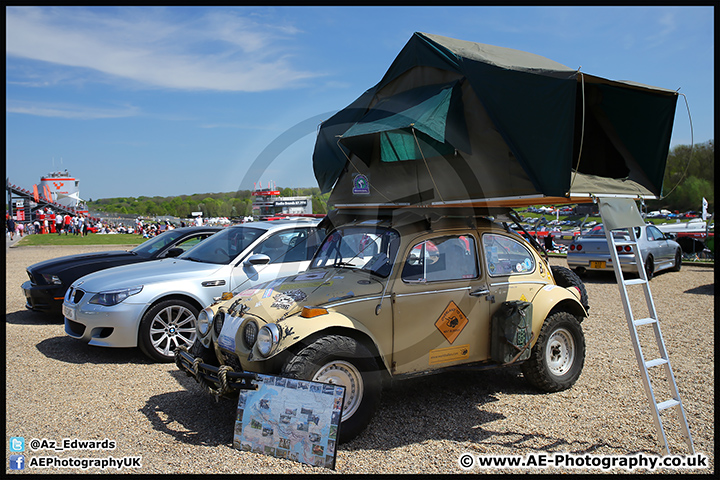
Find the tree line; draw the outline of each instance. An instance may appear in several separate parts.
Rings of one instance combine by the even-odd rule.
[[[690,210],[700,211],[703,197],[709,202],[708,212],[714,212],[714,139],[704,143],[695,145],[678,145],[669,152],[665,173],[663,191],[661,199],[647,201],[647,210],[655,210],[665,209],[683,212]],[[88,201],[88,206],[91,210],[109,213],[148,216],[158,216],[167,215],[185,218],[190,217],[192,212],[202,211],[204,217],[240,217],[252,215],[252,196],[250,190],[241,190],[236,192],[195,194],[166,197],[125,197],[101,199]],[[321,195],[319,188],[288,188],[280,188],[282,197],[295,196],[308,196],[312,198],[313,214],[327,214],[329,193]]]
[[[660,200],[646,201],[649,210],[656,210],[665,209],[683,212],[691,210],[700,211],[702,207],[702,198],[706,199],[709,205],[708,212],[714,212],[714,140],[710,140],[704,143],[693,145],[679,145],[671,149],[668,158],[665,172],[662,196]]]
[[[149,197],[145,196],[108,198],[88,201],[87,205],[90,210],[100,212],[144,216],[174,216],[182,218],[189,218],[193,212],[201,211],[204,217],[225,217],[232,218],[248,216],[252,216],[252,196],[250,190],[240,190],[236,192],[208,193],[163,197],[159,196]],[[312,198],[313,213],[323,214],[327,213],[327,201],[329,194],[320,195],[320,188],[281,188],[282,197],[297,196],[308,196]]]

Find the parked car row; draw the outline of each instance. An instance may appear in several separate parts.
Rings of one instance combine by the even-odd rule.
[[[26,309],[59,314],[68,287],[76,280],[85,275],[104,269],[177,256],[194,246],[202,240],[219,231],[220,227],[186,227],[168,231],[149,240],[130,250],[124,251],[112,251],[66,256],[44,261],[30,266],[26,269],[29,279],[21,287],[26,299]]]
[[[569,269],[550,265],[535,248],[513,230],[482,216],[469,221],[451,215],[429,219],[424,212],[366,218],[362,212],[336,213],[322,220],[310,219],[258,222],[215,229],[178,229],[144,243],[131,252],[58,259],[29,267],[28,308],[44,310],[34,298],[38,278],[57,287],[55,295],[63,298],[62,309],[66,334],[92,345],[111,347],[137,347],[156,361],[175,361],[179,368],[197,379],[212,395],[231,396],[244,386],[236,380],[251,371],[345,386],[340,442],[352,439],[366,427],[378,405],[382,388],[393,381],[460,368],[492,368],[519,363],[526,379],[541,391],[557,391],[572,387],[582,371],[586,347],[581,325],[590,307],[583,281]]]
[[[30,279],[21,286],[26,299],[26,308],[36,311],[63,315],[66,334],[93,345],[109,347],[139,347],[148,356],[157,361],[173,361],[173,350],[180,345],[191,346],[194,340],[197,315],[202,308],[220,298],[222,293],[304,270],[324,235],[315,228],[319,219],[304,219],[258,222],[228,227],[189,227],[174,229],[152,238],[129,251],[115,251],[68,256],[37,263],[26,268]]]

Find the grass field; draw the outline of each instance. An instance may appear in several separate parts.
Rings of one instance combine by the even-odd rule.
[[[76,235],[40,234],[24,236],[17,244],[17,246],[50,246],[105,245],[137,245],[143,243],[146,239],[139,235],[133,234],[93,234],[91,233],[83,237]]]

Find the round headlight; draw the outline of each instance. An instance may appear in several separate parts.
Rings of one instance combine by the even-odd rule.
[[[276,324],[270,323],[262,327],[259,331],[257,337],[257,346],[260,354],[265,357],[269,356],[277,345],[280,338],[280,331]]]
[[[208,332],[212,321],[213,314],[212,310],[206,308],[201,311],[198,316],[197,321],[197,329],[201,336],[205,336]]]
[[[216,313],[214,321],[214,328],[215,334],[219,336],[223,326],[225,314],[224,310],[220,310]]]
[[[254,321],[250,321],[244,326],[243,337],[244,341],[247,348],[251,349],[254,345],[257,339],[258,329],[257,325]]]

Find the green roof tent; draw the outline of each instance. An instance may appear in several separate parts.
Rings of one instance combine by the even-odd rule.
[[[555,204],[591,202],[593,197],[606,196],[656,198],[660,196],[678,95],[675,91],[624,81],[614,81],[588,75],[532,53],[415,32],[379,83],[321,125],[313,154],[314,174],[323,193],[333,190],[329,202],[336,206],[418,206],[517,207],[542,203]]]

